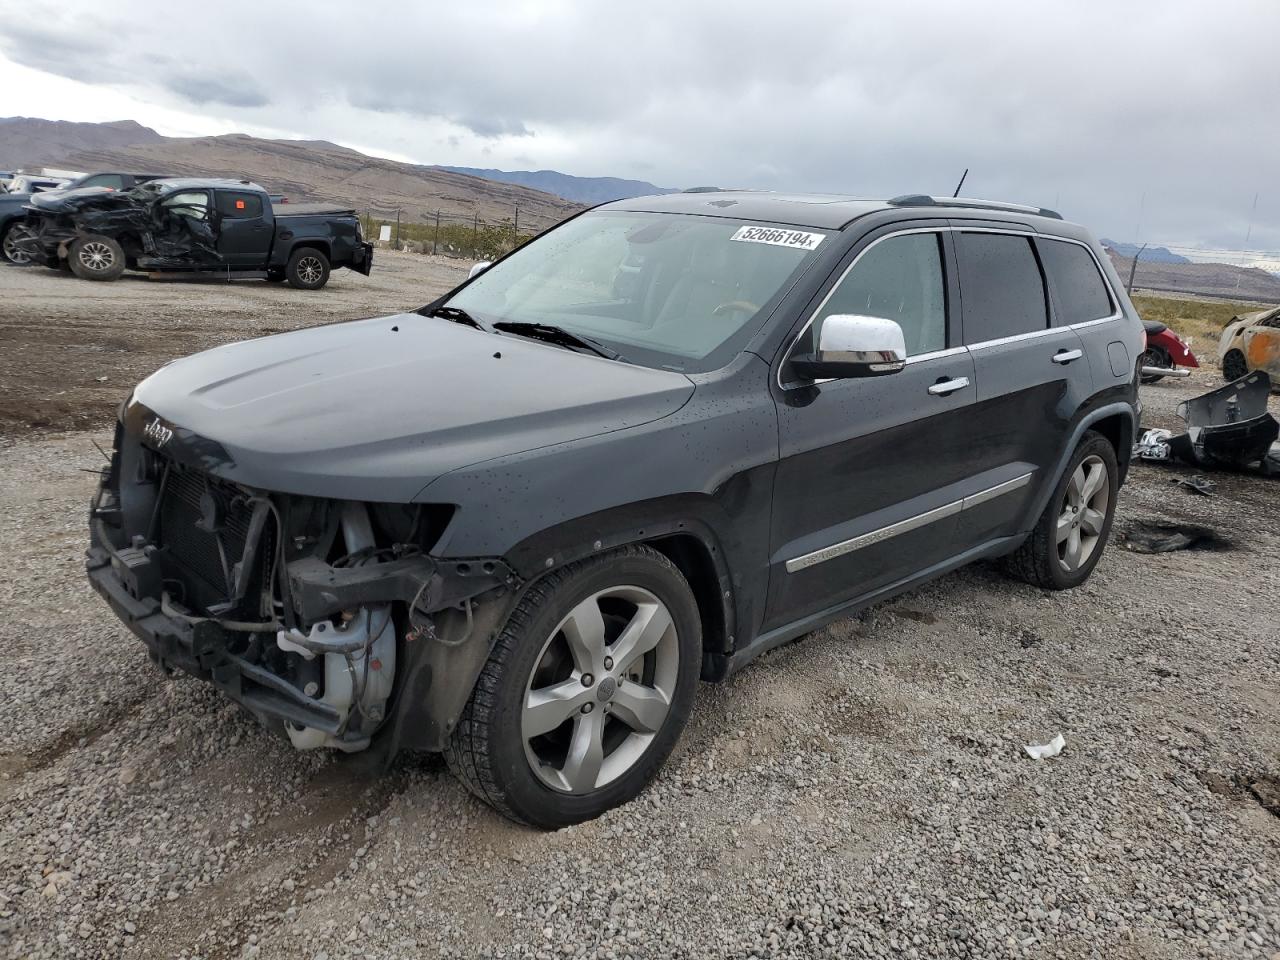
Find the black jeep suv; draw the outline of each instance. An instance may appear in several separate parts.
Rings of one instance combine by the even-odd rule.
[[[725,192],[640,198],[603,205],[561,224],[415,313],[319,327],[218,348],[168,365],[141,383],[122,408],[111,461],[92,506],[88,577],[165,670],[181,669],[213,683],[302,748],[442,751],[467,787],[508,816],[544,827],[580,822],[635,796],[656,773],[685,725],[699,680],[719,681],[768,649],[978,558],[1005,557],[1010,571],[1046,589],[1083,583],[1103,553],[1135,430],[1142,327],[1107,258],[1090,235],[1048,210],[916,195],[885,201]]]

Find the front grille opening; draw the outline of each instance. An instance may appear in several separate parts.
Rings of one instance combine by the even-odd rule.
[[[206,610],[217,605],[224,614],[233,592],[236,566],[242,561],[254,508],[247,494],[235,486],[198,471],[170,462],[157,517],[157,542],[161,549],[167,584],[172,594],[187,606]],[[268,520],[258,545],[244,598],[236,605],[235,614],[254,620],[261,614],[262,596],[275,548],[275,521]]]

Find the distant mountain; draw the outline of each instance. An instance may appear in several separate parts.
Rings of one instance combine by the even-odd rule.
[[[1156,263],[1181,264],[1191,263],[1191,259],[1175,254],[1164,247],[1154,246],[1149,246],[1142,252],[1139,263],[1151,262]],[[1103,238],[1101,242],[1103,246],[1122,256],[1132,258],[1141,248],[1140,244],[1117,242]]]
[[[80,150],[90,150],[159,142],[165,139],[155,131],[131,120],[102,123],[82,123],[22,117],[0,118],[0,169],[42,166],[61,166],[69,153]]]
[[[511,222],[518,206],[521,232],[549,228],[582,208],[578,203],[524,186],[452,172],[438,167],[410,164],[374,157],[322,140],[269,140],[238,134],[197,138],[171,138],[131,121],[97,124],[60,122],[23,118],[0,119],[0,169],[24,166],[47,166],[84,170],[143,170],[180,176],[209,176],[251,179],[296,201],[332,201],[383,217],[394,218],[398,209],[406,222],[432,222],[438,210],[445,222],[472,221],[473,215],[488,223]]]
[[[1197,263],[1191,262],[1173,263],[1148,261],[1145,252],[1137,264],[1133,285],[1135,290],[1143,289],[1192,294],[1238,300],[1280,304],[1280,277],[1263,269],[1216,263]],[[1121,256],[1112,248],[1109,255],[1121,278],[1128,280],[1133,263],[1132,258]]]
[[[515,184],[550,193],[581,204],[590,205],[616,200],[649,195],[675,193],[676,189],[659,187],[648,182],[608,177],[578,177],[550,170],[530,171],[509,171],[465,167],[441,166],[440,169],[505,183]]]

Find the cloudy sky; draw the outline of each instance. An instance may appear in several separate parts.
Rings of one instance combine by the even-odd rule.
[[[1276,0],[932,2],[855,3],[848,0],[611,3],[582,0],[386,3],[379,0],[196,4],[140,2],[39,4],[0,0],[0,89],[14,91],[0,111],[72,120],[134,119],[172,136],[242,131],[258,135],[326,139],[400,160],[640,178],[671,187],[705,184],[878,196],[909,192],[950,193],[964,167],[971,168],[964,194],[1049,205],[1115,239],[1280,251],[1280,4]]]

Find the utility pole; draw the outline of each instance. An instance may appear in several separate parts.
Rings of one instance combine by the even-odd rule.
[[[400,208],[397,208],[396,216],[395,237],[395,246],[398,250],[400,246],[400,220],[401,212]]]
[[[517,203],[514,207],[513,244],[513,247],[519,243],[518,238],[519,234],[518,229],[519,208]]]
[[[1248,226],[1245,238],[1245,248],[1247,249],[1251,234],[1252,226],[1256,213],[1257,203],[1258,205],[1259,194],[1256,192],[1251,209]]]
[[[438,209],[435,215],[435,229],[434,233],[432,255],[436,255],[437,251],[440,225],[440,210]]]
[[[473,258],[478,260],[478,211],[473,214]]]
[[[1131,294],[1138,260],[1148,243],[1143,243],[1140,248],[1134,256],[1131,265],[1126,292],[1127,294]]]

